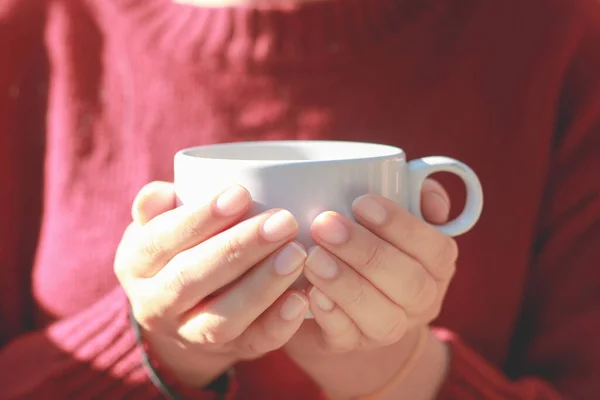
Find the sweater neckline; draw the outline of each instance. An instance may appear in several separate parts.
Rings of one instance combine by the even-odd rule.
[[[135,33],[145,46],[169,52],[175,52],[178,56],[196,61],[213,57],[231,62],[240,62],[261,64],[272,63],[323,61],[361,50],[368,56],[368,48],[381,42],[400,29],[401,22],[417,8],[422,9],[427,1],[393,0],[327,0],[280,6],[274,8],[230,7],[202,7],[165,0],[111,0],[119,9],[119,14],[124,15],[133,26]]]

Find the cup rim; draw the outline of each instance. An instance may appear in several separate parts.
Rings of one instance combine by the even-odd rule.
[[[190,147],[179,150],[175,155],[175,160],[179,159],[225,163],[247,164],[254,166],[262,166],[304,164],[334,163],[361,162],[385,159],[390,158],[400,158],[405,160],[405,152],[401,148],[390,145],[370,142],[327,140],[267,140],[263,141],[246,141],[219,143]],[[201,152],[225,148],[243,148],[260,146],[265,147],[290,146],[288,145],[301,146],[330,146],[334,147],[331,151],[335,152],[335,147],[345,146],[345,147],[352,146],[368,147],[375,153],[380,152],[379,153],[366,156],[334,157],[326,159],[284,160],[229,158],[209,157],[203,156]]]

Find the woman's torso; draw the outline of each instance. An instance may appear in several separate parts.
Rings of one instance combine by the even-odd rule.
[[[501,366],[505,360],[522,304],[551,144],[559,75],[554,65],[543,65],[533,72],[521,67],[544,57],[544,51],[528,54],[518,49],[541,45],[536,38],[504,38],[504,43],[514,42],[515,48],[490,48],[501,23],[478,24],[478,8],[455,10],[453,22],[444,16],[449,5],[442,1],[426,10],[411,10],[411,19],[387,26],[377,35],[358,29],[348,41],[334,42],[315,50],[288,32],[307,22],[295,17],[272,17],[272,26],[261,32],[272,47],[236,34],[238,14],[184,12],[170,28],[169,21],[153,22],[150,11],[118,11],[120,6],[91,8],[75,1],[57,5],[48,27],[48,52],[51,74],[46,120],[43,220],[32,274],[34,325],[41,326],[84,309],[117,284],[111,269],[115,248],[130,217],[130,203],[141,186],[152,180],[171,180],[173,153],[184,147],[227,141],[283,139],[329,139],[383,142],[404,148],[410,158],[439,154],[461,159],[480,174],[485,196],[484,214],[474,231],[458,239],[461,254],[456,275],[438,323],[459,333],[487,358]],[[235,33],[197,41],[177,38],[188,29],[203,24]],[[448,185],[457,209],[461,207],[462,187],[453,179],[440,177]],[[337,28],[325,24],[314,27],[316,40]],[[509,12],[499,5],[498,12]]]

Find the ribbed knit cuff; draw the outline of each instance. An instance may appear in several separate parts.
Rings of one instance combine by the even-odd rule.
[[[62,387],[69,384],[78,386],[72,393],[77,393],[77,398],[139,398],[150,397],[149,394],[158,395],[158,391],[149,381],[142,364],[142,350],[137,344],[136,338],[129,323],[129,302],[120,288],[116,288],[113,292],[75,318],[50,328],[49,335],[72,357],[79,360],[87,360],[93,371],[87,371],[76,368],[68,372],[61,373],[54,383]]]
[[[143,364],[144,352],[137,342],[135,333],[130,324],[128,300],[120,288],[116,288],[93,305],[72,317],[54,323],[45,330],[21,335],[0,348],[0,390],[2,399],[36,400],[57,399],[87,400],[92,399],[135,399],[144,400],[164,398],[160,391],[151,381]],[[213,393],[197,390],[190,400],[217,399]],[[230,385],[226,398],[230,400],[235,392],[235,385]]]
[[[21,335],[2,347],[0,354],[0,369],[4,378],[0,378],[2,398],[35,399],[90,399],[94,398],[119,399],[149,399],[159,397],[160,393],[150,382],[142,365],[142,354],[129,323],[128,314],[128,301],[120,288],[116,288],[87,309],[71,317],[52,324],[45,330]]]
[[[451,350],[451,361],[448,375],[438,396],[437,400],[476,400],[487,399],[491,400],[540,399],[548,400],[561,398],[561,396],[545,382],[531,377],[517,381],[511,381],[504,374],[469,347],[455,334],[445,329],[436,328],[434,331],[438,339],[448,344]]]

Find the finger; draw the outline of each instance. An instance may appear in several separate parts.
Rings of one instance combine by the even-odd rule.
[[[396,304],[406,309],[410,315],[418,314],[429,307],[434,303],[437,292],[436,281],[426,269],[416,260],[358,224],[335,213],[324,213],[316,218],[311,228],[316,242],[343,261],[369,281]],[[310,261],[317,261],[313,258],[320,255],[320,262],[313,265],[315,273],[320,273],[324,279],[334,275],[333,270],[335,263],[331,261],[332,267],[325,264],[327,252],[317,251]],[[311,266],[307,260],[307,268]]]
[[[131,212],[133,221],[142,226],[157,216],[175,208],[176,204],[174,187],[172,183],[161,181],[154,181],[144,186],[138,193],[133,202]]]
[[[450,210],[450,198],[441,184],[432,179],[426,179],[423,183],[421,193],[421,210],[424,217],[428,222],[435,224],[442,224],[446,222],[448,218]]]
[[[329,298],[351,318],[365,336],[375,341],[385,343],[397,341],[403,334],[407,325],[407,317],[402,308],[393,302],[353,269],[321,247],[316,246],[309,251],[304,272],[306,277],[315,287]]]
[[[289,291],[291,292],[282,296],[255,321],[251,324],[245,332],[240,336],[236,347],[240,350],[243,358],[255,358],[261,355],[280,348],[287,343],[298,330],[304,321],[304,316],[308,310],[308,302],[306,298],[302,293],[294,291]]]
[[[455,241],[440,231],[435,227],[423,221],[412,215],[406,210],[387,199],[379,196],[365,195],[356,199],[353,204],[353,208],[357,221],[367,229],[395,247],[417,260],[438,280],[448,280],[454,273],[454,264],[458,256],[458,249]],[[360,234],[356,236],[365,237],[364,233]]]
[[[171,309],[171,313],[179,314],[189,310],[217,290],[233,282],[295,236],[299,227],[290,212],[283,210],[273,210],[246,220],[192,248],[178,254],[153,278],[144,283],[151,286],[147,292],[152,294],[155,303],[163,303]],[[293,278],[286,278],[286,282],[293,281]]]
[[[251,197],[247,190],[239,186],[233,186],[205,204],[198,206],[191,206],[185,205],[159,215],[155,217],[145,225],[139,228],[128,246],[129,253],[120,260],[135,278],[148,278],[153,276],[177,254],[202,242],[232,225],[247,211],[251,203]]]
[[[225,292],[207,302],[192,309],[183,316],[184,322],[179,331],[182,336],[189,337],[202,333],[201,341],[220,344],[227,343],[233,340],[244,332],[252,322],[256,319],[278,299],[293,283],[302,272],[302,267],[307,256],[305,251],[296,243],[290,242],[255,267]],[[179,302],[178,307],[187,305]]]
[[[337,307],[333,301],[317,288],[313,286],[310,290],[308,295],[311,312],[321,331],[322,345],[327,350],[341,353],[350,351],[355,349],[360,345],[362,333],[353,321],[341,308]]]

